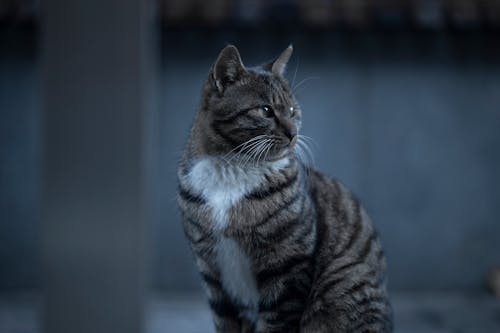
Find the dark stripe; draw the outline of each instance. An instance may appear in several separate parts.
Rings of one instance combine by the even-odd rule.
[[[350,296],[361,291],[366,288],[377,289],[380,287],[380,282],[366,281],[359,281],[359,282],[353,285],[347,289],[342,292],[346,295]]]
[[[207,226],[202,224],[199,222],[189,218],[185,218],[186,220],[186,224],[183,229],[184,229],[185,234],[189,241],[195,245],[196,245],[213,236],[212,231],[211,229],[207,228]],[[196,233],[202,234],[197,238],[196,239],[192,233],[191,229],[196,229]]]
[[[271,243],[278,244],[288,238],[294,233],[298,226],[300,222],[300,218],[296,218],[285,222],[281,222],[275,229],[265,235],[265,236]]]
[[[293,204],[301,197],[301,193],[297,191],[297,193],[276,210],[260,222],[255,225],[255,227],[259,227],[265,224],[277,216],[284,210],[288,208]]]
[[[266,318],[265,321],[274,327],[266,327],[266,333],[270,333],[297,332],[297,327],[299,327],[300,321],[301,316],[303,311],[303,306],[291,309],[281,310],[275,314],[273,318]]]
[[[288,283],[285,283],[287,286],[279,296],[271,302],[267,302],[267,304],[263,302],[259,303],[259,312],[263,312],[276,311],[283,305],[293,300],[297,301],[297,303],[303,304],[305,300],[305,296],[308,292],[306,287],[301,288],[293,281],[290,282],[292,283],[289,287]]]
[[[360,332],[375,332],[379,333],[387,332],[387,327],[390,327],[390,323],[388,323],[389,319],[387,315],[383,313],[378,310],[372,310],[365,313],[361,313],[357,318],[359,321],[359,323],[350,329],[349,332],[355,332],[361,329],[364,329]],[[372,327],[377,324],[381,325],[384,329],[382,330],[378,327]]]
[[[280,222],[274,229],[266,233],[266,239],[275,244],[278,244],[287,239],[296,231],[298,227],[302,225],[303,221],[303,214],[306,198],[305,200],[305,196],[302,201],[301,209],[300,210],[299,217]]]
[[[315,221],[308,220],[310,221],[305,221],[303,222],[308,224],[304,226],[304,227],[296,237],[296,243],[299,244],[304,244],[304,240],[308,238],[311,234],[313,230],[314,222]],[[309,245],[309,242],[306,242],[305,245]],[[314,252],[314,247],[313,249],[313,254]]]
[[[238,315],[238,309],[231,303],[227,300],[226,299],[222,299],[220,300],[209,300],[209,303],[210,307],[214,313],[220,317],[229,317],[236,318]]]
[[[222,290],[222,285],[220,281],[215,277],[210,275],[207,273],[202,272],[200,273],[202,278],[207,284],[208,285],[219,290]]]
[[[308,263],[311,258],[310,256],[301,254],[301,255],[294,256],[286,259],[285,261],[278,264],[276,266],[261,270],[257,275],[256,278],[258,286],[260,287],[266,284],[270,280],[276,277],[278,277],[288,273],[294,267],[304,263]]]
[[[257,126],[249,127],[251,126],[246,126],[243,128],[236,128],[229,130],[227,135],[235,136],[239,136],[243,137],[249,134],[254,134],[252,133],[256,131],[255,136],[260,133],[262,132],[260,131],[267,129],[267,126]],[[246,146],[243,146],[239,149],[242,149]],[[258,140],[254,142],[257,144]]]
[[[319,276],[319,274],[325,269],[321,263],[320,258],[321,260],[320,252],[323,247],[324,239],[328,237],[326,233],[326,227],[323,222],[323,214],[319,208],[315,208],[316,215],[316,219],[311,223],[315,223],[315,234],[313,252],[312,258],[313,262],[312,262],[310,274],[312,279],[316,281]],[[316,191],[312,192],[314,204],[318,204],[317,203],[315,195],[318,193]]]
[[[386,306],[386,308],[389,303],[387,298],[384,294],[384,296],[371,296],[365,297],[357,302],[356,305],[359,308],[363,307],[370,304],[382,304]]]
[[[206,203],[205,199],[204,199],[200,196],[192,193],[186,189],[179,185],[179,189],[178,189],[180,197],[184,200],[189,202],[194,203],[199,205],[204,204]]]
[[[333,271],[328,273],[328,275],[334,275],[346,270],[353,267],[363,263],[364,262],[359,260],[355,260],[351,262],[350,262],[339,267]]]
[[[185,229],[185,234],[189,241],[194,245],[198,245],[209,238],[212,235],[208,234],[203,234],[197,238],[197,239],[186,230]]]
[[[331,318],[332,314],[327,311],[328,310],[323,307],[319,307],[313,312],[304,314],[301,319],[301,326],[305,326],[315,319],[317,321],[322,320],[328,320]],[[337,318],[341,312],[339,310],[336,314]]]
[[[190,218],[187,218],[187,222],[191,225],[197,228],[199,232],[211,233],[211,230],[207,228],[207,226],[203,224],[198,221],[194,220]]]
[[[358,257],[359,260],[364,261],[366,258],[371,252],[372,247],[373,243],[376,238],[375,232],[374,234],[373,231],[370,236],[366,242]]]
[[[328,274],[329,276],[337,274],[348,269],[357,265],[365,263],[365,260],[371,249],[371,246],[375,238],[375,234],[371,234],[364,247],[358,256],[357,259],[351,262],[344,264]]]
[[[373,271],[365,278],[372,278],[376,280],[376,282],[366,280],[360,281],[351,286],[347,289],[339,290],[341,293],[350,297],[353,294],[359,291],[365,287],[370,287],[373,289],[378,289],[382,280],[377,278],[374,276],[375,272]],[[350,278],[342,276],[342,277],[328,281],[319,289],[324,296],[331,289],[333,288],[341,282]],[[329,275],[336,274],[334,273],[330,273]]]
[[[223,132],[220,127],[216,124],[212,123],[212,128],[214,132],[230,144],[235,146],[239,143],[238,142]]]
[[[323,246],[324,238],[327,238],[329,236],[326,231],[326,227],[324,223],[324,216],[322,210],[317,205],[318,203],[318,193],[316,187],[311,191],[312,201],[313,199],[313,204],[317,206],[316,211],[316,218],[315,222],[316,224],[316,228],[315,246],[313,252],[313,258],[314,262],[313,264],[315,271],[320,272],[324,269],[319,267],[318,262],[320,257],[319,252]]]
[[[236,112],[236,113],[231,115],[226,118],[220,119],[215,119],[214,121],[214,125],[215,123],[220,124],[227,124],[231,123],[239,117],[247,113],[252,110],[257,108],[257,106],[251,106],[253,107],[246,108]]]
[[[352,222],[354,223],[354,230],[350,237],[348,242],[338,253],[334,254],[334,258],[339,258],[343,256],[353,245],[359,236],[361,229],[362,224],[360,212],[360,207],[359,202],[355,201],[355,205],[356,221]]]
[[[273,186],[271,186],[264,190],[257,190],[247,195],[246,194],[246,198],[250,200],[257,199],[261,200],[266,198],[278,192],[280,192],[291,186],[297,181],[298,177],[298,172],[295,172],[292,176],[288,178],[285,182],[277,184]]]
[[[317,294],[321,293],[321,295],[326,296],[326,293],[341,282],[345,280],[344,276],[340,278],[334,279],[327,282],[326,281],[319,288],[318,287],[314,293],[314,298],[316,299],[319,295]]]

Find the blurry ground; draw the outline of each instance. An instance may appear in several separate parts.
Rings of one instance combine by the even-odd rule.
[[[446,293],[399,293],[393,296],[393,302],[395,313],[395,332],[400,333],[489,333],[500,332],[500,301],[488,295],[479,293],[468,294]],[[213,332],[209,310],[203,298],[195,296],[175,296],[155,295],[150,303],[147,314],[147,321],[148,333],[208,333]],[[35,333],[40,332],[40,304],[41,297],[31,294],[13,295],[0,295],[0,333]]]

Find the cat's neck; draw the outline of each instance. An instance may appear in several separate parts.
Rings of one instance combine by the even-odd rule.
[[[186,173],[194,166],[202,162],[205,164],[209,165],[215,174],[227,174],[244,176],[244,175],[260,173],[269,174],[283,170],[297,167],[297,162],[295,156],[289,155],[283,157],[275,160],[255,161],[250,161],[244,157],[226,156],[214,156],[202,154],[193,154],[191,155],[185,156],[183,165],[180,168],[186,168]]]

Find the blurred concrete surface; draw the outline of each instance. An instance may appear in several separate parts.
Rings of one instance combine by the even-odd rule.
[[[489,333],[500,332],[500,301],[487,294],[479,293],[429,293],[398,293],[393,296],[393,301],[395,316],[395,333]],[[146,319],[147,333],[209,333],[214,332],[208,307],[203,296],[192,294],[173,295],[169,294],[154,294],[149,304]],[[0,333],[40,333],[40,309],[41,298],[39,294],[6,294],[0,295]]]

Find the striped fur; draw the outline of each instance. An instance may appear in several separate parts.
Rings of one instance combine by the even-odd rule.
[[[301,120],[300,108],[282,75],[291,52],[290,48],[268,65],[247,69],[243,65],[236,49],[230,46],[223,50],[212,70],[204,89],[202,107],[195,120],[178,173],[179,183],[178,201],[182,212],[185,233],[191,245],[209,300],[217,332],[392,332],[391,311],[386,288],[385,277],[386,265],[382,249],[370,219],[355,197],[339,182],[307,167],[297,152],[301,145],[297,138]]]

